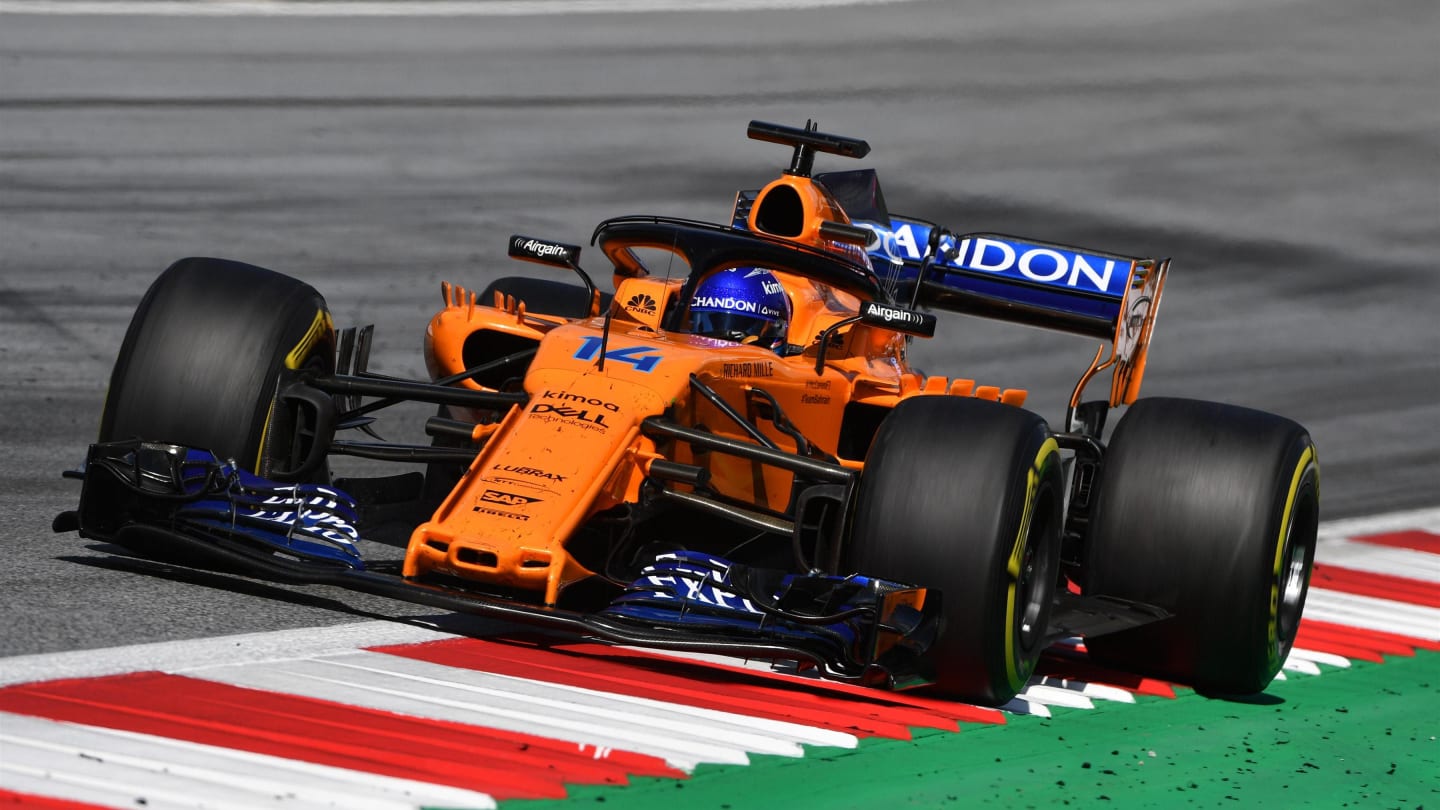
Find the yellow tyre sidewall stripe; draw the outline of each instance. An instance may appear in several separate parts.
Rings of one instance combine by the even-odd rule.
[[[285,356],[284,367],[290,370],[298,370],[324,335],[334,331],[333,320],[328,310],[322,307],[318,309],[310,325],[297,343]],[[252,469],[258,472],[261,466],[270,428],[273,420],[276,397],[272,396],[265,420]]]
[[[1267,626],[1267,640],[1270,652],[1277,654],[1279,649],[1278,626],[1280,586],[1285,550],[1294,516],[1295,501],[1302,483],[1311,468],[1316,468],[1316,476],[1318,480],[1318,462],[1313,444],[1308,444],[1296,464],[1292,477],[1275,546],[1270,587],[1269,606],[1269,616]]]
[[[1022,519],[1007,562],[1007,587],[1004,634],[1004,652],[1007,682],[1017,692],[1029,677],[1029,670],[1022,672],[1017,668],[1015,623],[1017,586],[1040,484],[1046,468],[1058,458],[1059,450],[1057,441],[1052,436],[1043,443],[1027,472],[1027,487]]]

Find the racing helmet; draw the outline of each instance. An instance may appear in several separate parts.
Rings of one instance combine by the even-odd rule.
[[[696,287],[691,302],[691,331],[696,334],[778,350],[784,346],[791,313],[790,301],[783,287],[770,270],[756,267],[734,267],[711,274]]]

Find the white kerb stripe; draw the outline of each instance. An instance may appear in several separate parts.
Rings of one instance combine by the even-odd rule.
[[[144,734],[0,712],[0,738],[6,752],[0,760],[0,784],[9,786],[13,775],[20,778],[37,770],[49,777],[42,795],[60,796],[55,786],[71,785],[112,790],[109,802],[132,808],[140,796],[146,799],[144,806],[155,808],[157,801],[178,807],[344,807],[359,810],[384,810],[421,805],[494,809],[495,801],[487,794],[446,786]]]
[[[1333,540],[1323,544],[1317,549],[1316,562],[1325,565],[1331,565],[1359,571],[1386,575],[1433,583],[1440,587],[1440,555],[1349,540]]]
[[[1306,598],[1304,617],[1313,620],[1440,642],[1440,609],[1319,588],[1311,587]]]

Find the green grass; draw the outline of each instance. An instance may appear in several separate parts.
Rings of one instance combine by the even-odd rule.
[[[964,726],[960,734],[919,730],[912,741],[863,739],[857,750],[811,749],[803,760],[757,755],[749,767],[702,766],[687,780],[641,779],[626,787],[573,787],[566,801],[507,801],[501,810],[534,810],[575,805],[634,808],[822,808],[963,807],[1050,808],[1067,806],[1166,807],[1258,806],[1287,807],[1440,808],[1440,652],[1419,652],[1415,658],[1389,658],[1383,665],[1358,662],[1349,670],[1326,669],[1321,677],[1293,675],[1253,702],[1224,702],[1184,692],[1175,700],[1141,697],[1136,705],[1101,702],[1094,711],[1055,709],[1055,718],[1011,717],[1005,726]]]

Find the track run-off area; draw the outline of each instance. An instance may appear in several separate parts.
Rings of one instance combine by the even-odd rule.
[[[374,623],[3,659],[0,665],[0,798],[27,807],[543,807],[532,799],[638,807],[891,806],[1049,806],[1112,800],[1123,806],[1209,806],[1226,800],[1296,806],[1422,807],[1440,800],[1440,743],[1433,709],[1440,704],[1440,509],[1325,524],[1303,626],[1281,674],[1267,692],[1238,702],[1207,698],[1171,684],[1094,667],[1078,643],[1051,648],[1025,692],[1000,710],[831,683],[775,670],[769,662],[667,655],[567,638],[516,633],[462,637],[417,625]]]

